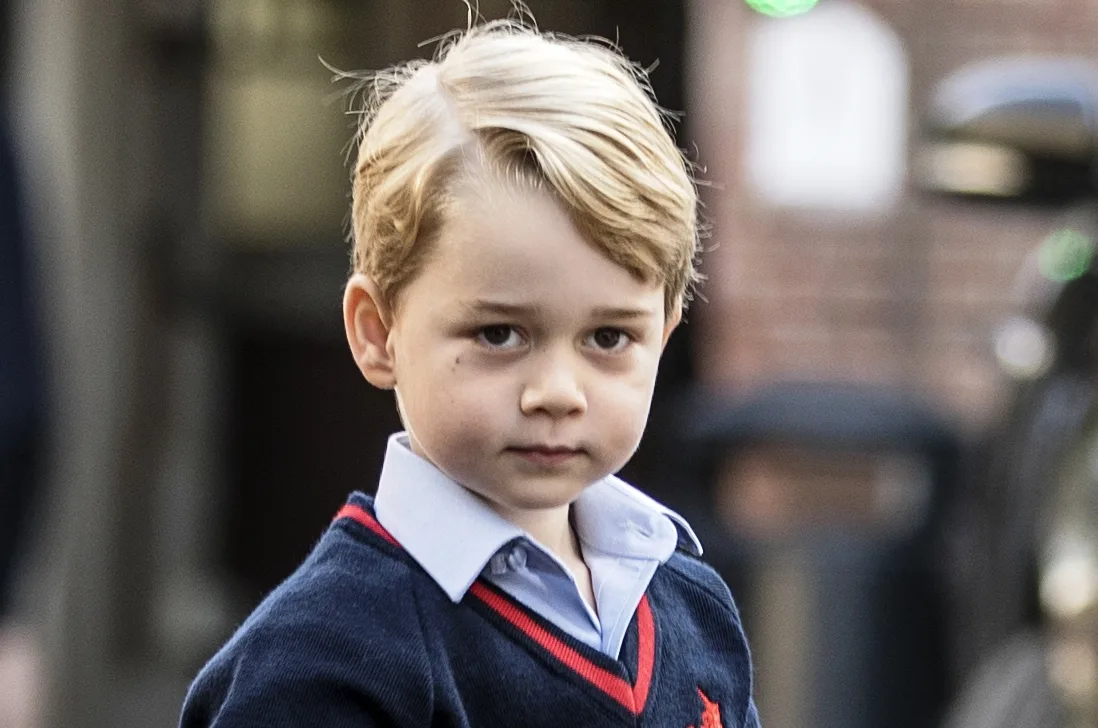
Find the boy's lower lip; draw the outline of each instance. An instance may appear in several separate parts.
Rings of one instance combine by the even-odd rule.
[[[546,467],[560,466],[583,453],[579,450],[553,450],[521,448],[509,448],[508,451],[513,453],[532,463]]]

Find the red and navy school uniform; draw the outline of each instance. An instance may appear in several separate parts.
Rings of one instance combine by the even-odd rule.
[[[511,726],[650,726],[662,728],[752,728],[760,725],[752,697],[751,663],[740,619],[726,585],[709,566],[678,551],[656,571],[630,622],[617,660],[576,639],[484,579],[477,580],[458,604],[451,601],[375,519],[372,498],[355,493],[303,565],[261,604],[199,674],[186,697],[180,728],[228,728],[322,726],[326,728],[369,728],[373,726],[456,728]]]

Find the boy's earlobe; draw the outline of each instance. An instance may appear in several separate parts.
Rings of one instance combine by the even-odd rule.
[[[392,322],[391,314],[374,281],[362,274],[356,273],[349,279],[344,292],[343,309],[346,336],[355,362],[366,379],[373,385],[383,389],[393,389],[396,383],[393,358],[388,344]]]

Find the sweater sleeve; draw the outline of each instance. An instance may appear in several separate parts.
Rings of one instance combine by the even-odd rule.
[[[744,724],[745,728],[761,728],[760,721],[754,697],[752,697],[750,701],[746,718]]]
[[[754,696],[754,672],[746,635],[744,631],[739,610],[727,584],[711,566],[689,556],[676,555],[668,564],[677,573],[707,594],[710,603],[718,605],[734,632],[744,660],[741,686],[746,694],[734,722],[729,724],[746,728],[760,728],[760,720]]]
[[[354,695],[343,682],[321,673],[274,670],[263,676],[247,675],[245,667],[240,675],[230,677],[227,684],[216,686],[196,683],[185,702],[180,728],[303,728],[307,726],[317,726],[377,728],[381,726],[414,725],[402,716],[388,714],[381,700],[372,700],[369,695]]]
[[[736,629],[742,637],[744,648],[750,653],[739,610],[727,584],[712,568],[704,564],[700,564],[711,594],[714,594],[727,610],[732,619]],[[746,709],[738,725],[748,728],[761,728],[759,715],[754,695],[754,669],[749,656],[747,681],[749,698]]]
[[[314,581],[308,590],[280,589],[260,607],[198,675],[184,703],[180,728],[328,728],[421,727],[430,724],[433,709],[431,669],[411,594],[401,594],[396,579],[383,586],[334,577],[318,587]]]

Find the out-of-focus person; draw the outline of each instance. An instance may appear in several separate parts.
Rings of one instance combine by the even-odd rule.
[[[39,671],[34,638],[14,617],[16,572],[26,539],[27,518],[39,478],[38,465],[44,417],[43,369],[35,319],[29,256],[23,220],[15,155],[4,108],[0,105],[0,727],[27,728],[32,725]]]

